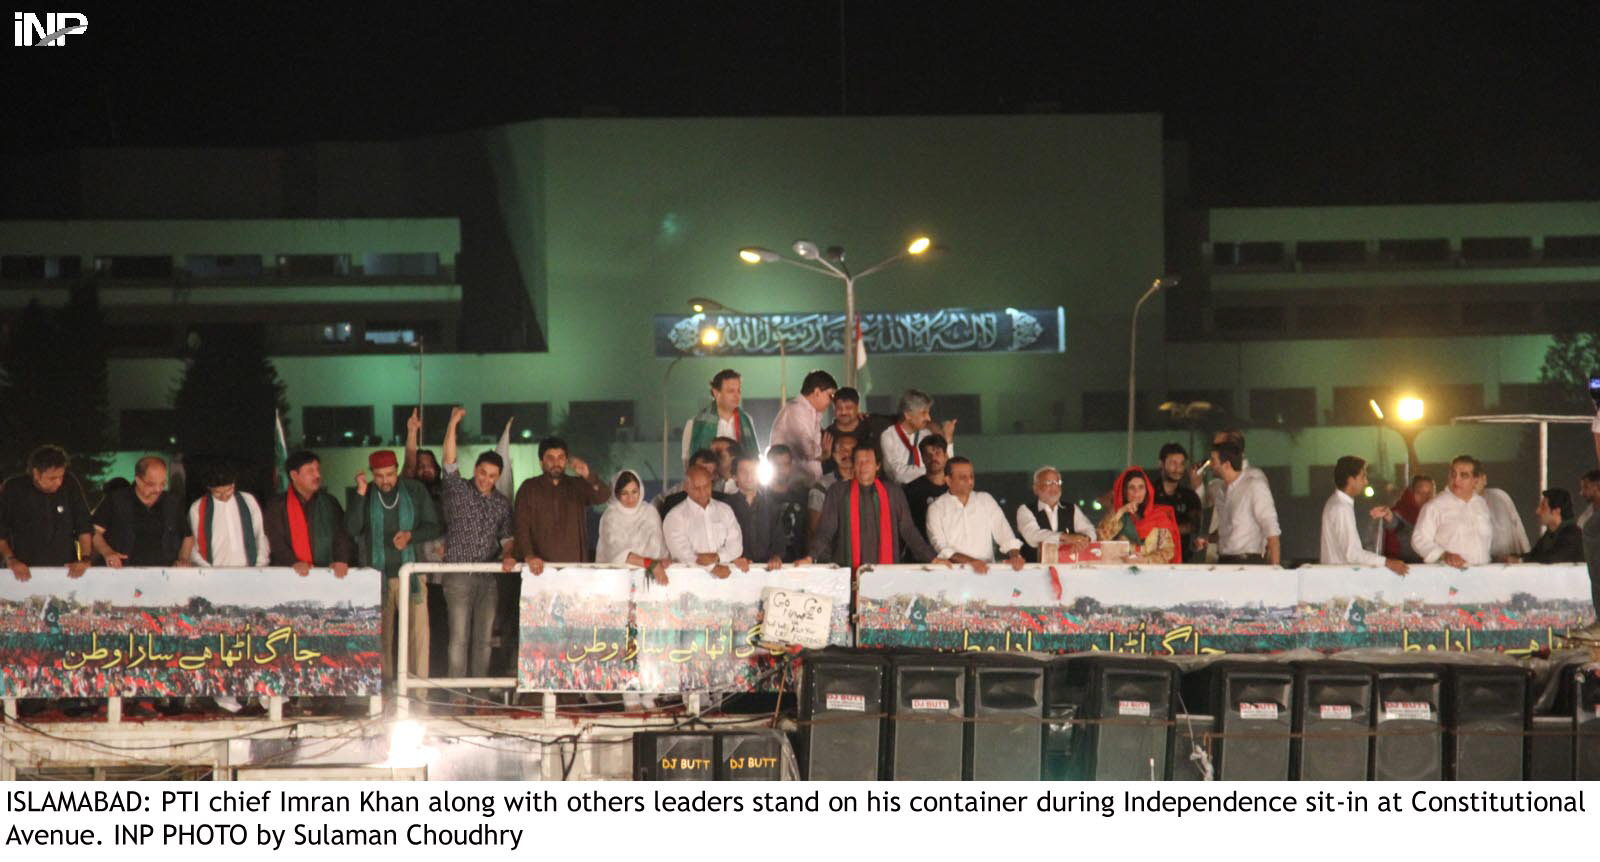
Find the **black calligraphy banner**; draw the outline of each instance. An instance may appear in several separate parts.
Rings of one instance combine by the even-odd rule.
[[[1059,307],[1042,309],[945,309],[926,311],[861,313],[862,340],[869,355],[1052,352],[1064,351],[1064,311]],[[787,313],[744,315],[713,312],[693,315],[656,315],[654,328],[656,356],[669,357],[685,354],[697,348],[702,328],[712,325],[721,331],[720,353],[727,355],[778,355],[781,345],[787,353],[797,355],[843,353],[843,312]]]

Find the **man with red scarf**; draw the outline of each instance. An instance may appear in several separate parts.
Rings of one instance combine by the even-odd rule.
[[[290,485],[286,493],[268,504],[263,511],[263,521],[270,551],[270,565],[291,567],[302,576],[308,575],[311,567],[329,567],[337,577],[344,577],[355,556],[355,546],[345,526],[345,514],[336,500],[322,488],[319,456],[309,451],[302,450],[290,454],[284,462]]]
[[[1432,477],[1421,473],[1414,475],[1406,491],[1389,509],[1390,517],[1386,519],[1383,531],[1383,554],[1389,558],[1397,558],[1408,563],[1421,563],[1421,558],[1411,546],[1411,533],[1418,520],[1422,508],[1436,495],[1436,483]]]
[[[949,566],[949,560],[935,560],[935,552],[912,521],[906,499],[899,485],[880,478],[878,450],[871,445],[860,445],[853,452],[852,481],[835,483],[828,491],[810,546],[811,556],[796,562],[802,566],[815,561],[859,568],[864,565],[918,562]]]

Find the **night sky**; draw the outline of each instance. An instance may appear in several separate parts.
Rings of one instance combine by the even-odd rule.
[[[90,32],[57,49],[1,48],[0,148],[12,155],[83,146],[270,145],[322,140],[408,137],[541,117],[842,115],[1153,111],[1165,114],[1167,138],[1189,144],[1195,206],[1600,199],[1600,3],[1081,3],[745,2],[708,3],[375,4],[371,7],[220,4],[70,5],[90,16]]]

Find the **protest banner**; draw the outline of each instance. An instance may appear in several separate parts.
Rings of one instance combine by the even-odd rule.
[[[1328,651],[1364,647],[1395,647],[1414,651],[1492,648],[1521,653],[1553,645],[1563,632],[1592,620],[1587,570],[1577,565],[1481,566],[1462,571],[1440,566],[1414,566],[1407,577],[1377,568],[1307,566],[1294,570],[1257,566],[1065,566],[1012,569],[997,565],[981,577],[968,569],[913,566],[864,567],[857,596],[857,644],[869,647],[920,647],[956,650],[1069,652],[1099,651],[1165,654],[1272,652],[1307,647]]]
[[[0,576],[0,698],[371,695],[379,692],[380,583],[376,570],[352,568],[343,580],[323,568],[302,577],[289,568],[243,569],[185,568],[93,568],[75,580],[60,568],[33,568],[28,582]]]
[[[665,584],[650,581],[640,569],[592,567],[565,570],[551,566],[540,576],[524,576],[522,591],[522,620],[518,675],[518,689],[534,691],[636,691],[661,693],[776,689],[776,681],[764,672],[773,665],[773,650],[760,646],[761,600],[766,588],[819,595],[831,602],[830,644],[849,645],[850,578],[848,570],[825,566],[787,567],[774,572],[758,566],[718,580],[702,567],[670,566]]]

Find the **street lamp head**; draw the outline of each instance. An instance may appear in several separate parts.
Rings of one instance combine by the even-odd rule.
[[[695,314],[702,314],[708,312],[723,311],[727,309],[719,302],[713,299],[705,297],[694,297],[689,300],[690,307]]]
[[[779,260],[779,255],[771,250],[759,247],[743,247],[738,253],[741,260],[750,264],[754,264],[775,262]]]
[[[796,255],[805,260],[815,260],[819,258],[819,250],[816,244],[807,240],[798,240],[793,244],[793,249]]]
[[[914,256],[921,255],[927,251],[932,245],[931,239],[926,236],[919,236],[910,243],[907,248],[907,253]]]
[[[1369,407],[1379,421],[1383,421],[1385,417],[1384,413],[1378,403],[1375,399],[1369,399]]]
[[[1399,400],[1397,406],[1397,417],[1403,422],[1417,422],[1423,419],[1424,413],[1424,403],[1422,399],[1414,397],[1404,397]]]

